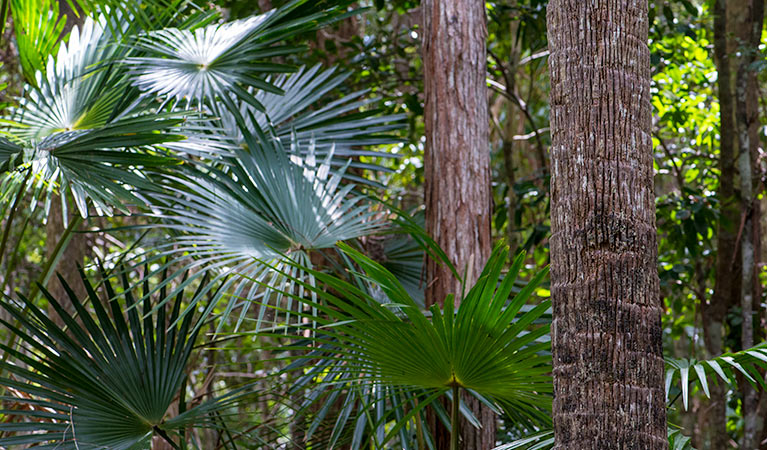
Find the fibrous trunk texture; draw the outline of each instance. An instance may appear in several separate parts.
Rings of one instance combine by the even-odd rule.
[[[551,78],[552,194],[551,280],[553,301],[554,421],[556,450],[668,449],[663,375],[661,307],[658,278],[651,131],[650,57],[648,46],[648,2],[644,0],[550,0],[548,10],[549,65]]]
[[[445,251],[461,273],[466,272],[468,286],[476,279],[491,251],[490,219],[491,211],[488,97],[486,90],[486,42],[485,3],[480,0],[424,0],[422,4],[423,20],[423,45],[426,143],[425,154],[425,194],[427,231]],[[496,427],[494,413],[472,398],[465,397],[482,426],[480,430],[462,420],[461,429],[461,449],[484,450],[494,447]],[[460,299],[460,286],[449,271],[430,260],[427,264],[427,285],[426,300],[428,304],[441,303],[450,292]],[[430,424],[439,450],[449,448],[449,435],[433,416]]]

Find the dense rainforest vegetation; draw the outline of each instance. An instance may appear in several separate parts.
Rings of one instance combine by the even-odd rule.
[[[767,160],[767,32],[762,0],[0,0],[0,448],[99,449],[646,449],[767,449]]]

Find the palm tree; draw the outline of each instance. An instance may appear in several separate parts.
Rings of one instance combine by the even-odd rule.
[[[184,427],[208,423],[219,405],[230,405],[233,397],[211,403],[197,415],[188,411],[177,418],[166,417],[169,404],[178,393],[183,400],[183,373],[202,319],[191,326],[194,307],[208,291],[216,300],[221,294],[201,274],[232,263],[230,248],[241,241],[240,261],[213,281],[248,267],[247,274],[266,273],[264,264],[252,259],[289,251],[309,262],[308,253],[380,230],[382,222],[374,218],[367,197],[353,193],[345,167],[375,168],[352,158],[377,153],[360,150],[360,146],[394,142],[386,133],[398,126],[399,117],[381,116],[363,91],[334,102],[322,99],[349,76],[315,68],[301,69],[293,76],[274,76],[297,69],[269,60],[301,49],[280,42],[346,14],[346,2],[326,3],[297,0],[267,14],[224,24],[212,24],[217,17],[187,9],[176,15],[161,11],[161,2],[146,2],[146,9],[82,1],[79,6],[89,15],[61,41],[57,2],[11,4],[19,33],[28,83],[18,104],[10,109],[0,132],[0,167],[9,215],[0,248],[0,260],[10,274],[15,260],[4,261],[2,256],[15,254],[21,238],[5,252],[15,215],[23,215],[24,203],[32,205],[59,192],[65,216],[77,208],[67,230],[69,237],[83,218],[149,206],[166,228],[193,249],[190,268],[202,268],[180,282],[176,276],[161,276],[155,286],[141,291],[135,302],[127,295],[138,287],[125,281],[122,305],[109,292],[112,320],[98,304],[92,284],[84,283],[98,320],[90,321],[82,299],[62,280],[68,295],[55,299],[42,287],[54,271],[61,251],[49,260],[38,282],[18,306],[9,299],[4,306],[16,321],[5,323],[14,337],[4,346],[11,361],[1,367],[15,378],[6,377],[2,383],[19,394],[16,406],[40,404],[50,409],[32,409],[38,420],[48,413],[47,421],[5,426],[7,431],[48,431],[8,437],[8,443],[63,443],[73,446],[141,447],[153,433],[174,445],[184,440]],[[188,333],[182,347],[169,347],[166,356],[184,350],[168,369],[177,375],[160,385],[148,368],[159,367],[142,335],[159,338],[167,333]],[[43,293],[73,336],[64,333],[35,305],[36,294]],[[215,222],[218,200],[242,214],[241,221]],[[171,332],[164,329],[165,319],[153,330],[147,318],[172,307]],[[56,373],[69,359],[77,361],[64,378]],[[71,302],[84,327],[62,305],[62,300]],[[200,287],[192,297],[180,297],[192,283]],[[141,284],[166,271],[164,267],[147,275]],[[200,219],[191,229],[184,220],[192,215]],[[129,386],[137,382],[148,390],[130,391]],[[137,315],[135,303],[146,306],[142,315]],[[86,422],[98,419],[101,427],[90,427]],[[46,13],[51,20],[36,28]],[[203,312],[206,320],[216,301]],[[127,356],[133,364],[116,364]],[[45,379],[45,390],[33,386]],[[127,308],[128,320],[118,313]]]
[[[552,345],[555,383],[554,424],[557,449],[621,448],[629,445],[649,449],[667,449],[666,412],[663,403],[662,307],[659,294],[651,132],[650,56],[647,44],[648,3],[640,0],[620,0],[606,4],[554,0],[547,8],[551,85],[552,184],[551,197],[551,262],[553,306]]]

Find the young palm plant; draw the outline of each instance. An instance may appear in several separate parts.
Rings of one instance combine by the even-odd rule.
[[[182,301],[192,298],[180,292],[172,308],[153,308],[148,293],[148,279],[143,280],[143,292],[134,292],[125,277],[118,292],[106,276],[101,280],[108,302],[106,308],[96,291],[99,286],[90,282],[81,270],[82,281],[89,297],[82,302],[62,278],[62,282],[68,293],[67,303],[73,305],[75,313],[67,312],[62,299],[53,298],[45,289],[40,288],[61,321],[56,321],[23,295],[16,302],[6,298],[0,305],[20,326],[0,318],[0,323],[20,338],[20,348],[0,345],[10,358],[0,363],[7,376],[0,378],[0,384],[5,390],[3,414],[18,419],[0,424],[0,447],[34,445],[38,448],[85,449],[146,449],[153,436],[159,436],[175,448],[181,448],[186,442],[185,430],[189,428],[218,428],[228,409],[251,392],[245,387],[186,409],[186,392],[187,366],[203,322],[192,314],[180,319],[179,314]],[[178,413],[171,414],[173,403],[179,404]],[[86,308],[87,302],[95,313],[95,318]],[[141,304],[135,303],[139,295],[145,297]]]
[[[355,386],[397,387],[420,399],[404,417],[387,417],[385,421],[395,421],[394,425],[387,428],[387,434],[375,442],[378,449],[396,436],[399,431],[436,400],[446,394],[452,401],[450,420],[452,430],[456,430],[460,412],[458,400],[462,391],[467,391],[486,402],[496,405],[514,417],[537,423],[547,423],[551,397],[549,324],[536,322],[550,307],[548,300],[521,312],[547,271],[541,271],[516,295],[508,301],[525,255],[517,257],[505,277],[498,283],[507,259],[508,249],[502,246],[496,248],[476,283],[465,294],[458,309],[454,309],[452,296],[446,299],[444,310],[434,306],[423,312],[395,276],[379,264],[347,245],[341,244],[342,251],[363,270],[356,275],[384,294],[379,296],[358,284],[306,268],[318,281],[316,286],[294,278],[294,282],[323,301],[312,300],[312,296],[283,292],[319,312],[315,315],[304,314],[306,318],[317,323],[317,327],[308,327],[313,336],[309,345],[292,344],[281,349],[300,352],[299,361],[333,361],[320,373],[308,372],[315,382],[340,389]],[[452,433],[452,448],[458,449],[458,433]],[[305,370],[304,364],[295,364],[286,370]],[[291,277],[290,272],[281,271],[285,277]],[[377,401],[368,406],[379,407]]]

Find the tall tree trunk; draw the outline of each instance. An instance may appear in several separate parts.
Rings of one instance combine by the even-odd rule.
[[[740,295],[740,282],[741,260],[736,239],[741,217],[739,203],[735,192],[736,164],[735,101],[732,90],[733,82],[731,60],[729,56],[731,49],[728,44],[727,7],[727,0],[717,0],[714,9],[714,54],[717,67],[720,110],[719,184],[718,197],[720,204],[720,217],[717,230],[717,247],[715,281],[713,295],[708,301],[701,304],[702,320],[707,357],[718,357],[723,351],[723,325],[728,309],[735,304]],[[727,388],[722,382],[710,385],[710,399],[704,401],[701,411],[701,436],[696,442],[701,450],[715,450],[727,448],[729,438],[726,429],[726,396]]]
[[[551,0],[548,7],[549,64],[551,77],[552,193],[551,279],[553,304],[554,420],[555,450],[668,449],[663,374],[661,307],[658,277],[651,130],[650,57],[648,46],[648,2],[644,0]]]
[[[754,294],[757,290],[756,267],[755,261],[757,240],[754,215],[755,186],[758,179],[755,169],[759,146],[759,138],[758,83],[757,72],[752,66],[757,57],[764,18],[764,0],[742,0],[732,3],[733,32],[737,45],[738,70],[735,85],[736,108],[735,109],[737,136],[740,151],[738,157],[742,207],[741,259],[742,263],[741,290],[740,302],[742,315],[741,344],[744,349],[754,345]],[[764,418],[759,416],[759,393],[749,385],[744,385],[743,392],[742,409],[744,417],[744,432],[741,444],[742,449],[758,449]]]
[[[491,251],[490,217],[491,209],[488,99],[486,89],[486,39],[485,6],[482,0],[424,0],[422,5],[424,38],[423,43],[426,142],[425,159],[426,230],[446,252],[461,273],[466,270],[467,286],[475,281]],[[466,401],[482,424],[480,430],[462,420],[461,426],[462,450],[487,450],[495,445],[496,419],[492,411],[474,399],[466,397]],[[450,272],[433,261],[428,261],[427,266],[428,285],[426,295],[427,304],[442,303],[448,293],[461,294],[460,286]],[[438,450],[448,448],[449,440],[445,430],[433,416],[431,422]]]

